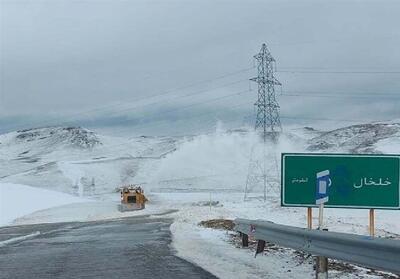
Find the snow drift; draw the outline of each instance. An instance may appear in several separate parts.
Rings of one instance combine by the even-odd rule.
[[[69,204],[82,202],[86,202],[87,200],[74,197],[70,195],[58,192],[45,190],[24,185],[5,183],[0,183],[0,226],[6,225],[10,224],[13,220],[34,212],[37,211],[53,207]]]

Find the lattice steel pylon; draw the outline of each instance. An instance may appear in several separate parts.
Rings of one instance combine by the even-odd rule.
[[[282,85],[274,76],[274,70],[275,60],[272,56],[267,48],[266,44],[263,44],[259,53],[254,56],[258,63],[258,76],[249,80],[257,82],[258,86],[258,98],[255,104],[257,107],[257,114],[256,118],[255,129],[262,131],[262,136],[265,142],[268,136],[274,141],[277,139],[278,134],[281,130],[281,125],[279,113],[279,106],[275,96],[275,85]]]
[[[250,155],[251,156],[246,183],[244,199],[248,199],[248,192],[252,189],[261,181],[263,182],[263,191],[264,201],[266,200],[267,190],[267,184],[274,183],[275,175],[267,176],[267,162],[266,145],[267,141],[272,145],[276,144],[280,133],[282,130],[279,113],[279,105],[276,100],[275,91],[275,85],[282,85],[274,76],[274,72],[275,60],[270,53],[265,43],[263,44],[259,53],[253,56],[257,62],[258,73],[257,77],[250,79],[258,84],[258,98],[255,104],[257,110],[255,126],[255,130],[261,133],[261,136],[263,140],[263,150],[261,159],[254,145]],[[279,172],[278,171],[276,154],[269,154],[273,165],[273,172]]]

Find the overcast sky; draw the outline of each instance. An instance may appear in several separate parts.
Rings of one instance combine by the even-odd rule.
[[[36,1],[0,0],[0,117],[1,131],[23,126],[60,123],[67,120],[83,121],[89,115],[94,123],[127,125],[161,119],[166,123],[186,118],[206,117],[209,121],[248,117],[253,111],[252,105],[256,98],[256,91],[212,101],[210,100],[250,89],[248,79],[256,74],[252,58],[265,41],[277,62],[277,77],[283,85],[278,97],[281,106],[282,122],[293,122],[293,118],[321,118],[368,121],[400,118],[400,1],[217,1],[213,0],[183,1],[115,1],[72,1],[62,0]],[[162,97],[149,99],[150,95],[162,95]],[[358,73],[366,71],[378,72],[374,74]],[[331,73],[314,73],[323,71]]]

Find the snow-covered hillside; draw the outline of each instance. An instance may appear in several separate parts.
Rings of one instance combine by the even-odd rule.
[[[77,127],[48,127],[19,131],[0,135],[0,176],[1,182],[17,183],[69,193],[80,193],[80,188],[89,186],[94,182],[96,186],[96,193],[109,192],[120,184],[133,182],[133,178],[144,163],[155,161],[166,154],[175,150],[179,138],[163,137],[139,137],[130,139],[98,135],[92,131]]]
[[[5,182],[22,184],[70,193],[87,195],[94,192],[86,190],[95,183],[95,194],[108,193],[120,184],[129,183],[143,183],[149,189],[168,191],[241,191],[245,182],[252,146],[258,142],[258,149],[252,150],[256,154],[260,153],[260,143],[256,134],[249,128],[224,131],[220,130],[206,135],[185,137],[137,137],[129,139],[99,135],[86,129],[75,127],[49,127],[19,131],[0,135],[0,180]],[[301,152],[310,151],[314,152],[369,153],[400,153],[400,124],[393,122],[354,125],[330,131],[320,131],[311,127],[295,128],[284,131],[277,146],[271,152],[276,154],[278,159],[281,152]]]
[[[92,132],[86,129],[75,127],[49,127],[45,128],[40,128],[18,131],[0,135],[0,149],[2,153],[2,157],[6,156],[10,159],[17,159],[23,162],[31,163],[36,161],[38,156],[55,151],[59,149],[73,148],[80,149],[88,149],[101,144],[99,138]]]
[[[102,144],[95,133],[86,129],[78,127],[47,127],[45,128],[39,128],[23,130],[0,135],[0,148],[4,151],[5,147],[8,151],[3,153],[13,156],[17,155],[20,161],[34,162],[36,156],[49,151],[53,151],[59,148],[64,148],[68,147],[85,149],[94,147],[94,146]]]
[[[400,133],[400,123],[372,123],[370,124],[362,124],[350,126],[323,133],[309,140],[309,145],[308,150],[314,151],[329,152],[361,153],[400,153],[400,147],[399,143]],[[390,148],[387,147],[391,144]]]

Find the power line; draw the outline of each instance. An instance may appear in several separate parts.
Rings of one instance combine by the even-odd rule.
[[[283,92],[289,93],[306,94],[326,94],[345,95],[355,95],[360,96],[358,95],[363,95],[367,96],[370,95],[377,96],[375,95],[384,96],[400,96],[400,93],[390,93],[392,92],[381,93],[377,91],[374,92],[370,91],[353,91],[355,90],[347,91],[324,91],[316,90],[318,91],[310,90],[284,90]]]
[[[164,111],[160,113],[150,113],[151,118],[147,118],[147,120],[158,120],[160,116],[161,117],[165,117],[165,115],[170,113],[173,112],[187,109],[195,106],[218,101],[234,96],[237,96],[242,95],[251,91],[252,90],[246,89],[248,90],[244,90],[215,98],[206,100],[199,102],[189,104],[185,106],[182,106],[174,108]],[[150,124],[147,122],[144,123],[136,124],[131,127],[135,128],[145,126],[149,127],[155,124]],[[206,113],[195,114],[194,116],[200,116],[210,114],[209,112],[204,112]],[[132,121],[132,119],[128,119],[118,122],[120,123],[118,124]],[[237,107],[242,105],[244,104],[240,103],[239,104],[229,107],[232,108]],[[193,118],[193,116],[190,117],[186,117],[185,120],[190,119],[188,118]]]
[[[242,69],[218,76],[214,78],[198,81],[181,86],[169,89],[165,91],[148,96],[132,100],[129,101],[134,102],[141,101],[145,100],[160,96],[167,95],[176,91],[180,91],[185,89],[204,84],[212,82],[216,80],[224,79],[224,78],[242,73],[246,72],[254,68],[255,67],[248,67]],[[116,105],[111,105],[102,107],[102,108],[94,109],[96,111],[103,108],[107,108],[115,107],[121,104],[114,104]],[[86,114],[88,112],[82,112]]]
[[[388,65],[380,66],[369,66],[357,65],[353,64],[351,65],[345,66],[341,65],[340,67],[334,66],[320,66],[316,65],[312,66],[297,65],[293,66],[287,65],[282,65],[278,68],[280,69],[287,70],[293,70],[293,69],[297,70],[301,69],[302,70],[317,70],[338,71],[400,71],[400,67],[398,66],[386,66]]]
[[[372,99],[376,98],[380,98],[384,97],[390,99],[400,99],[400,95],[383,95],[379,94],[375,95],[366,95],[346,94],[313,94],[308,94],[304,92],[300,92],[298,93],[293,93],[295,94],[287,93],[283,93],[279,96],[286,97],[286,96],[291,97],[297,97],[318,98],[361,98],[368,99],[372,98]]]
[[[313,117],[295,116],[281,116],[281,118],[286,119],[291,119],[298,120],[296,119],[307,120],[316,120],[320,121],[339,122],[352,122],[352,123],[356,122],[367,123],[365,122],[370,122],[373,120],[359,119],[350,119],[324,118]],[[379,120],[382,121],[389,121],[387,120]]]
[[[200,81],[191,83],[183,86],[177,87],[163,91],[159,93],[144,97],[135,99],[130,101],[133,102],[141,101],[165,95],[179,91],[199,85],[209,83],[216,80],[224,79],[224,78],[246,72],[254,68],[255,67],[247,67],[249,68],[244,68],[236,71],[221,75],[211,79],[202,80]],[[71,114],[68,116],[69,120],[67,121],[62,121],[61,123],[57,123],[57,125],[60,125],[77,120],[77,117],[90,114],[90,113],[102,111],[120,106],[121,106],[121,102],[117,104],[114,104],[95,108]],[[50,125],[54,122],[58,120],[63,120],[67,117],[63,116],[58,116],[56,117],[50,117],[48,120],[41,123],[41,126]],[[244,81],[247,81],[247,79],[239,81],[234,82],[218,87],[216,87],[210,90],[203,90],[200,92],[206,92]],[[30,125],[26,125],[20,124],[22,125],[17,125],[12,127],[13,130],[17,129],[26,128]]]
[[[188,94],[176,96],[167,100],[161,100],[157,101],[147,104],[141,105],[137,105],[133,107],[129,107],[124,109],[118,110],[117,113],[128,111],[131,111],[132,109],[141,108],[154,105],[160,103],[170,102],[171,100],[180,99],[200,94],[200,93],[211,92],[215,90],[244,82],[244,81],[248,82],[248,79],[243,79],[241,80],[235,81],[221,85],[221,86],[211,88],[203,90],[196,91]]]
[[[302,74],[400,74],[400,71],[325,71],[321,71],[303,70],[278,70],[275,72],[283,73]]]
[[[152,127],[152,128],[157,127],[170,127],[171,124],[166,124],[162,122],[164,120],[160,119],[162,120],[157,120],[157,122],[147,123],[143,123],[131,126],[130,127],[130,128],[147,127],[147,128]],[[193,114],[189,116],[187,116],[183,119],[177,120],[179,121],[191,119],[196,118],[200,118],[201,116],[208,115],[212,115],[213,117],[217,117],[219,112],[215,113],[211,113],[207,111],[201,113]],[[215,101],[218,100],[229,97],[231,96],[244,94],[250,92],[250,90],[245,90],[247,91],[243,91],[237,92],[233,94],[227,95],[213,100],[209,100],[209,102]],[[232,109],[245,105],[249,106],[249,102],[248,101],[245,103],[240,103],[229,107]],[[116,147],[124,145],[126,145],[126,143],[123,143],[119,144],[106,146],[109,148],[112,147]],[[227,120],[223,122],[225,123],[235,122],[238,120],[234,119],[236,120]],[[194,104],[184,107],[178,108],[176,109],[185,109],[193,105]],[[155,115],[164,116],[164,113],[157,113],[159,114],[155,114]],[[250,116],[250,114],[249,114],[242,117],[243,118]],[[130,138],[128,139],[130,140],[136,138],[134,137]],[[118,133],[118,129],[116,132]]]

